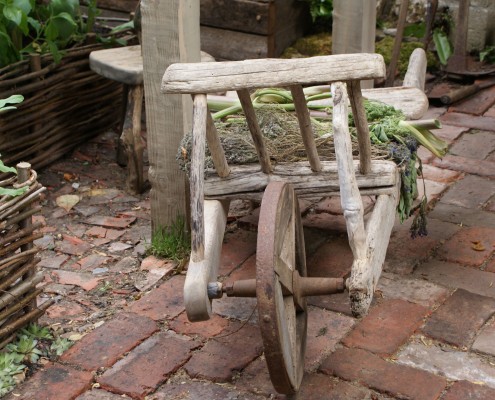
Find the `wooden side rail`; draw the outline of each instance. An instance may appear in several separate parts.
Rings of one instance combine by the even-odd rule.
[[[312,85],[340,81],[361,80],[385,77],[385,64],[382,56],[375,54],[346,54],[315,57],[303,59],[264,59],[209,63],[183,63],[173,64],[167,68],[163,77],[161,89],[165,93],[178,93],[187,94],[220,92],[230,90],[253,89],[258,88],[292,86],[301,84]]]

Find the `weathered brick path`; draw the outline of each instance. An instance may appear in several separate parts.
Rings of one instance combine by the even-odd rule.
[[[360,321],[350,317],[348,300],[342,295],[310,299],[309,328],[305,378],[299,398],[315,400],[343,399],[484,400],[495,399],[495,88],[490,88],[450,109],[431,107],[429,114],[442,120],[444,127],[437,133],[451,144],[451,153],[442,160],[433,159],[426,151],[422,151],[426,189],[433,210],[429,214],[429,236],[412,240],[409,236],[409,224],[397,224],[392,235],[384,271],[370,313]],[[183,275],[168,276],[169,264],[148,258],[143,264],[143,237],[149,237],[149,202],[145,199],[130,198],[117,191],[112,198],[106,191],[100,198],[97,193],[68,213],[57,210],[46,216],[47,223],[43,264],[47,272],[47,290],[60,298],[43,319],[46,323],[63,325],[65,332],[85,334],[60,360],[39,370],[11,394],[8,399],[56,400],[173,399],[284,399],[274,392],[268,377],[252,299],[224,299],[214,302],[215,317],[209,322],[192,324],[187,321],[182,304]],[[324,200],[308,208],[304,216],[310,275],[342,277],[349,273],[352,258],[347,243],[337,201]],[[238,220],[240,229],[227,233],[223,252],[221,274],[225,280],[254,276],[255,232],[256,216],[255,212]],[[81,164],[79,182],[85,179],[113,182],[90,158]],[[66,178],[66,184],[50,198],[75,190]],[[53,219],[65,219],[65,225],[49,232]],[[109,290],[113,296],[96,301],[95,296]],[[103,204],[107,206],[105,215],[100,211]]]

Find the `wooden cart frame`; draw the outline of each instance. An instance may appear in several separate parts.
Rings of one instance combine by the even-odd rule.
[[[228,62],[172,64],[164,73],[161,90],[166,93],[189,94],[193,95],[193,126],[190,182],[192,251],[184,288],[184,297],[187,315],[191,321],[208,320],[211,315],[211,301],[224,295],[257,297],[260,326],[270,375],[276,389],[282,393],[296,393],[302,380],[307,318],[305,296],[349,291],[352,313],[360,317],[367,312],[380,275],[395,217],[401,179],[396,164],[391,161],[372,160],[368,126],[363,104],[363,97],[381,101],[403,110],[410,119],[419,119],[427,109],[428,101],[423,92],[427,58],[421,49],[416,49],[411,58],[403,87],[360,91],[360,81],[385,77],[385,66],[382,56],[375,54],[348,54],[286,60],[264,59]],[[297,197],[318,197],[340,195],[350,244],[354,258],[350,277],[345,283],[343,279],[306,277],[304,242]],[[273,165],[265,147],[250,96],[250,90],[268,87],[290,87],[308,161]],[[230,199],[262,199],[258,230],[257,275],[255,280],[238,281],[226,288],[217,279],[222,244]],[[207,105],[207,93],[236,90],[258,155],[259,164],[232,166],[228,164]],[[303,93],[303,85],[330,84],[333,104],[333,130],[336,161],[320,161],[311,128],[310,117]],[[350,103],[358,135],[359,160],[353,160],[351,140],[348,125],[348,107]],[[373,212],[365,224],[361,197],[365,194],[377,197]],[[204,171],[206,142],[212,156],[215,171]]]

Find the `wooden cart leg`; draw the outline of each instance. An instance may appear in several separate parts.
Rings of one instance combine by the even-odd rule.
[[[129,190],[134,193],[141,193],[143,189],[143,157],[144,145],[141,136],[141,121],[143,94],[144,90],[142,85],[136,85],[129,88],[126,113],[122,135],[122,140],[124,144],[128,158],[127,161],[128,174],[127,179],[127,185]]]
[[[191,258],[188,268],[184,288],[184,299],[187,316],[190,321],[201,321],[208,320],[211,315],[211,301],[208,296],[207,289],[208,283],[217,281],[217,277],[220,261],[221,251],[229,207],[229,201],[204,200],[204,209],[205,245],[203,260],[195,261]]]

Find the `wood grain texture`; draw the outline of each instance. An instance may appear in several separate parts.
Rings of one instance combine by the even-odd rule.
[[[359,81],[349,81],[347,84],[347,90],[357,132],[360,162],[360,174],[367,174],[371,168],[371,144],[368,124],[367,120]]]
[[[191,232],[191,259],[196,262],[201,262],[204,258],[204,243],[205,239],[204,224],[204,171],[205,159],[207,120],[208,109],[205,94],[194,95],[193,110],[192,151],[191,162],[190,185]]]
[[[349,242],[354,258],[354,262],[358,261],[366,260],[366,234],[363,217],[364,217],[363,205],[357,182],[355,175],[352,156],[352,146],[348,124],[348,103],[347,94],[345,86],[342,82],[336,82],[331,85],[333,104],[333,123],[334,141],[340,187],[341,203],[343,212],[346,222]]]
[[[143,84],[143,62],[141,50],[141,45],[132,46],[104,49],[92,52],[90,54],[89,60],[91,69],[104,77],[129,85]]]
[[[190,96],[164,95],[160,92],[160,83],[167,65],[179,62],[195,62],[200,60],[199,37],[199,2],[192,0],[141,0],[143,42],[142,46],[144,83],[145,89],[149,157],[150,161],[149,177],[152,187],[150,194],[151,203],[152,231],[159,227],[168,226],[180,215],[186,215],[185,184],[185,174],[179,170],[175,159],[176,151],[185,132],[191,131],[192,103]]]
[[[222,146],[211,114],[207,111],[207,118],[206,137],[209,150],[212,157],[212,160],[218,175],[221,177],[226,177],[230,174],[230,169],[227,162],[224,151]]]
[[[214,200],[205,200],[204,205],[205,233],[205,249],[204,260],[197,262],[191,259],[189,263],[184,288],[184,300],[187,316],[190,321],[201,321],[208,320],[211,315],[211,302],[208,296],[207,287],[209,282],[216,282],[220,263],[221,252],[229,205],[228,201],[221,202]]]
[[[245,115],[246,121],[250,131],[252,139],[256,149],[261,168],[264,173],[269,174],[272,170],[270,159],[263,141],[263,136],[260,129],[252,103],[248,89],[237,90],[238,96]]]
[[[230,90],[236,90],[252,88],[290,86],[300,84],[314,84],[327,83],[342,80],[349,80],[370,79],[383,77],[385,73],[385,66],[382,56],[375,54],[349,54],[347,55],[336,55],[297,59],[265,59],[238,61],[229,61],[214,63],[185,63],[171,65],[165,72],[162,83],[162,92],[167,93],[209,93]]]
[[[309,111],[306,104],[306,101],[302,86],[298,85],[292,86],[290,88],[294,103],[302,138],[310,165],[312,170],[316,172],[321,171],[322,166],[318,154],[314,138]]]
[[[322,170],[317,173],[312,171],[308,162],[286,163],[273,165],[273,172],[269,176],[261,171],[259,164],[232,165],[230,175],[225,178],[221,178],[213,171],[207,171],[204,190],[206,198],[246,198],[250,193],[261,194],[270,181],[286,181],[292,184],[298,196],[312,195],[316,196],[339,192],[339,184],[337,162],[333,161],[322,161]],[[395,163],[388,161],[375,160],[372,164],[370,173],[366,175],[359,174],[359,161],[354,161],[353,166],[358,186],[362,190],[378,191],[382,188],[394,186],[397,182],[396,167]]]

